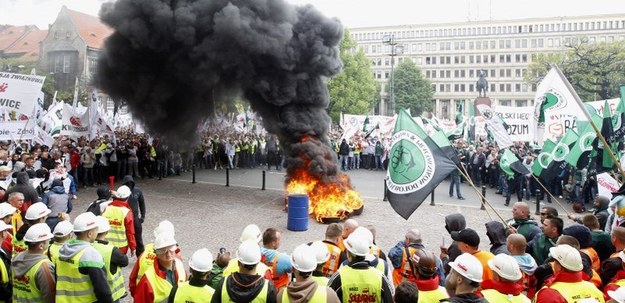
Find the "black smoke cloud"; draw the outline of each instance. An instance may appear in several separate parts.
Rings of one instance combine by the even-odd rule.
[[[327,134],[330,119],[326,112],[329,98],[326,83],[329,77],[338,73],[341,68],[338,45],[342,36],[342,26],[338,20],[327,18],[311,6],[292,6],[281,0],[199,0],[195,1],[131,0],[120,0],[104,4],[100,13],[101,19],[115,31],[106,41],[100,56],[95,84],[115,99],[124,100],[135,117],[141,120],[150,132],[163,136],[166,140],[193,139],[199,122],[209,115],[214,107],[214,100],[228,100],[242,95],[261,116],[268,131],[278,136],[287,156],[288,173],[304,167],[313,174],[327,181],[334,178],[337,172],[335,153],[330,149]]]

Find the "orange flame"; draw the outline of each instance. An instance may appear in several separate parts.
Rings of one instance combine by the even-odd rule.
[[[337,218],[343,220],[352,213],[363,206],[363,202],[360,194],[350,188],[348,175],[340,174],[335,182],[328,183],[324,183],[312,176],[305,170],[301,169],[296,172],[287,185],[286,190],[287,194],[306,194],[309,198],[309,213],[313,215],[316,221],[321,222],[325,218]]]

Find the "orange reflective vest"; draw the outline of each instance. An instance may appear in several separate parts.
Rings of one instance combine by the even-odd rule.
[[[415,253],[417,249],[412,247],[408,247],[403,250],[402,258],[400,267],[393,270],[393,279],[394,285],[398,285],[406,278],[412,275],[412,270],[407,258],[411,257]]]
[[[590,258],[591,262],[591,268],[595,271],[599,271],[600,269],[600,260],[598,254],[595,249],[591,247],[586,247],[588,248],[581,249],[579,250],[583,253],[584,253]]]
[[[277,265],[280,254],[277,250],[272,261],[267,261],[265,255],[262,256],[261,261],[263,263],[270,267],[272,274],[272,281],[277,290],[278,290],[283,287],[286,287],[289,281],[290,281],[288,272],[284,272],[282,275],[278,275],[277,270]]]
[[[336,272],[337,272],[340,265],[339,261],[340,259],[341,250],[339,246],[324,241],[324,243],[328,249],[330,256],[328,260],[325,263],[323,267],[322,272],[324,276],[328,277],[332,276]]]

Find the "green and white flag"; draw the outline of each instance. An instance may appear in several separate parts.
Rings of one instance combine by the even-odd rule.
[[[456,167],[453,161],[447,157],[438,144],[428,136],[424,130],[418,125],[406,111],[402,109],[399,113],[395,126],[389,156],[390,160],[387,175],[387,197],[394,210],[405,219],[409,218],[414,211],[419,207],[426,198]]]
[[[463,122],[458,125],[452,130],[446,133],[448,140],[456,140],[464,137],[465,132],[466,122]]]
[[[457,113],[455,117],[455,121],[456,125],[458,125],[464,122],[464,105],[465,101],[463,100],[458,103]]]
[[[522,163],[516,155],[508,149],[505,150],[500,160],[500,167],[509,177],[513,177],[515,173],[520,173],[518,174],[526,175],[530,173],[529,169]]]
[[[625,86],[621,86],[620,89],[621,97],[618,105],[612,118],[614,141],[621,141],[625,135]]]
[[[578,169],[583,169],[588,165],[590,158],[591,153],[593,150],[593,143],[597,137],[596,133],[591,125],[588,122],[584,130],[580,132],[579,137],[575,145],[571,148],[569,154],[565,157],[565,161],[574,167]],[[600,125],[602,118],[595,113],[590,113],[596,125]]]

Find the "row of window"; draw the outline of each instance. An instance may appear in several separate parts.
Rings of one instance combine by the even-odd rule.
[[[49,70],[54,72],[55,73],[71,73],[71,55],[65,55],[59,54],[61,55],[57,55],[50,60],[50,66]]]
[[[400,46],[402,51],[394,53],[419,53],[437,51],[468,50],[508,49],[513,49],[513,44],[515,49],[540,48],[544,48],[546,42],[546,47],[557,47],[578,44],[578,37],[567,37],[563,38],[548,38],[526,39],[511,39],[472,41],[442,42],[420,43],[402,43],[395,46],[397,51]],[[392,50],[392,46],[383,44],[365,44],[360,46],[366,54],[390,54]],[[625,40],[625,35],[618,36],[608,35],[609,36],[587,37],[583,37],[579,38],[579,42],[585,43],[608,42],[613,42],[616,40]]]
[[[531,89],[531,92],[535,92],[537,86],[533,85],[530,87],[524,83],[518,83],[514,84],[510,83],[498,83],[500,84],[491,83],[489,89],[490,93],[498,92],[502,92],[506,93],[510,92],[525,93],[530,92],[529,89]],[[432,84],[432,89],[436,92],[446,92],[450,93],[457,92],[478,92],[474,84]]]
[[[465,36],[488,35],[521,34],[532,33],[556,32],[605,30],[620,29],[625,28],[625,20],[607,20],[605,21],[571,22],[550,23],[527,25],[489,26],[479,26],[471,27],[439,29],[405,30],[388,32],[358,33],[352,33],[352,37],[358,41],[373,40],[382,40],[384,36],[391,36],[395,39],[404,39],[436,37],[446,37]]]
[[[501,54],[499,55],[491,54],[489,55],[478,55],[444,56],[426,56],[424,61],[424,57],[411,57],[410,59],[417,65],[428,65],[449,65],[454,64],[456,65],[461,64],[504,63],[528,63],[528,54]],[[387,67],[392,65],[393,59],[388,57],[382,58],[378,57],[371,60],[372,67],[383,66]],[[409,57],[397,57],[397,63],[401,63],[405,60],[409,60]],[[536,54],[532,54],[530,59],[535,60],[536,58]]]
[[[516,78],[523,78],[528,70],[524,68],[520,68],[514,69],[508,68],[506,69],[499,69],[499,74],[496,73],[497,69],[472,69],[466,70],[462,69],[453,71],[453,78],[457,79],[460,78],[469,78],[474,78],[479,77],[479,72],[483,71],[486,77],[490,77],[509,78],[515,77]],[[430,79],[441,78],[452,78],[452,70],[425,70],[425,77]],[[380,71],[375,73],[381,73]]]

